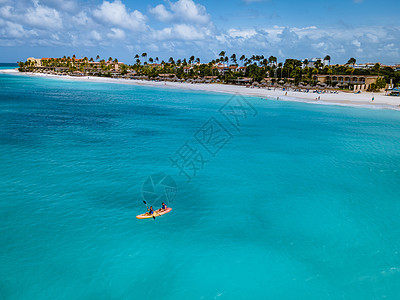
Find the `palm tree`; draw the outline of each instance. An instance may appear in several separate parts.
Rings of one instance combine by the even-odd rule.
[[[278,65],[278,68],[280,68],[281,74],[280,78],[282,78],[282,65],[281,61]]]
[[[352,64],[353,66],[354,67],[356,63],[356,59],[352,57],[352,58],[349,59],[347,63],[348,64]]]
[[[150,63],[153,63],[154,61],[152,57],[150,57],[149,60]]]
[[[136,59],[140,58],[139,57],[139,54],[137,54],[133,57]]]
[[[312,68],[311,73],[313,75],[319,74],[318,73],[318,69],[317,68]],[[314,81],[313,77],[312,75],[312,78]]]
[[[196,58],[196,63],[200,64],[200,58]]]
[[[326,55],[324,59],[324,61],[329,61],[329,65],[330,67],[331,57],[328,55]]]
[[[147,56],[147,53],[142,53],[141,57],[142,56],[145,60]]]
[[[225,51],[221,51],[219,54],[220,57],[224,57],[226,53]]]
[[[242,63],[242,65],[245,59],[246,59],[245,55],[241,55],[240,59],[239,59]]]
[[[288,68],[287,77],[290,78],[290,74],[292,69],[293,69],[293,64],[288,64],[287,67]]]
[[[323,65],[320,59],[318,59],[314,64],[315,67],[319,70]]]
[[[96,60],[99,60],[100,58],[100,56],[98,54],[96,57]]]
[[[233,53],[230,58],[232,63],[236,65],[237,63],[237,58],[235,53]]]
[[[263,59],[261,63],[265,69],[268,65],[268,59]]]
[[[194,62],[195,58],[196,57],[192,55],[189,59],[188,63],[189,61],[189,64],[192,64]]]
[[[157,56],[155,59],[155,60],[158,64],[159,59]]]

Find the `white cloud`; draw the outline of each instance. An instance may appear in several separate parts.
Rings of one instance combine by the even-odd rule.
[[[64,1],[56,0],[41,0],[37,2],[39,2],[43,5],[53,8],[59,11],[76,12],[79,7],[79,4],[76,2],[78,1],[70,0],[62,0]]]
[[[147,15],[135,9],[135,6],[127,6],[128,0],[103,0],[99,1],[69,0],[62,1],[56,0],[0,0],[0,42],[2,54],[5,46],[23,45],[27,53],[39,45],[52,51],[53,47],[82,49],[82,54],[87,51],[105,49],[110,52],[121,53],[132,59],[130,52],[156,52],[160,58],[184,56],[188,53],[206,58],[214,57],[220,50],[225,50],[229,53],[262,54],[266,56],[273,55],[279,58],[289,57],[293,58],[322,57],[327,54],[331,55],[333,63],[347,61],[349,57],[356,57],[358,61],[398,61],[400,45],[400,26],[348,26],[340,25],[336,27],[298,26],[291,27],[278,25],[262,27],[243,27],[243,21],[240,27],[232,26],[227,29],[217,28],[213,25],[212,20],[205,7],[194,0],[160,0],[146,12],[151,17],[158,20],[157,24],[147,23]]]
[[[162,22],[166,22],[170,21],[173,17],[172,13],[171,13],[168,11],[167,10],[163,4],[160,4],[155,7],[150,9],[150,13],[154,15],[158,20]]]
[[[73,22],[79,25],[87,25],[91,20],[87,14],[86,12],[82,11],[72,17]]]
[[[62,28],[63,24],[60,14],[57,10],[44,6],[40,5],[38,1],[34,1],[34,7],[29,7],[25,15],[25,19],[28,24],[34,27],[48,29],[58,29]]]
[[[107,34],[108,37],[112,39],[117,39],[121,40],[125,38],[125,32],[122,30],[118,28],[111,28],[111,32]]]
[[[320,42],[316,44],[311,45],[317,49],[326,51],[328,48],[326,44],[327,43],[321,42]]]
[[[169,3],[169,12],[167,9],[162,3],[153,8],[149,10],[159,21],[166,22],[173,21],[183,23],[185,22],[201,24],[206,24],[210,22],[210,17],[207,12],[205,7],[203,5],[197,4],[192,0],[177,0],[179,1]]]
[[[91,38],[92,38],[97,41],[100,41],[102,38],[100,34],[100,32],[99,34],[96,30],[92,30],[90,34]]]
[[[22,25],[7,21],[5,23],[5,28],[0,31],[2,36],[4,37],[13,38],[23,38],[28,36],[28,32],[24,29]]]
[[[249,49],[253,53],[257,53],[267,55],[277,55],[281,57],[288,57],[301,59],[307,57],[322,57],[328,53],[334,60],[339,62],[346,60],[355,55],[360,62],[363,58],[368,61],[373,60],[373,57],[393,57],[392,60],[398,60],[394,57],[399,50],[400,38],[394,38],[400,36],[400,27],[387,27],[378,26],[372,27],[336,28],[322,28],[314,26],[310,26],[301,28],[297,27],[293,27],[271,26],[273,27],[260,28],[242,29],[230,28],[226,33],[222,32],[215,39],[220,49],[230,50],[236,52],[240,49]],[[386,47],[377,48],[377,44],[383,44],[387,41]]]
[[[350,43],[353,45],[359,48],[361,45],[361,44],[357,39],[355,40],[354,40]]]
[[[8,19],[13,18],[13,12],[12,14],[13,8],[13,7],[9,5],[5,5],[7,6],[0,7],[0,16],[2,16],[4,18]]]
[[[146,27],[146,17],[142,13],[137,10],[129,13],[127,10],[125,5],[119,0],[115,0],[114,2],[103,1],[103,2],[97,9],[93,11],[93,16],[96,17],[99,22],[103,24],[107,24],[117,26],[128,29],[134,31],[143,31]]]
[[[241,30],[239,29],[229,29],[228,31],[228,35],[233,38],[249,38],[257,34],[257,31],[254,29]]]
[[[176,24],[171,27],[167,27],[161,30],[154,31],[154,38],[158,40],[178,40],[191,41],[202,40],[206,38],[206,37],[210,35],[210,31],[206,28],[200,28],[193,26],[185,24]]]

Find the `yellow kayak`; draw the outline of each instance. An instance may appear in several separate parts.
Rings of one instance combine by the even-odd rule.
[[[173,209],[169,207],[165,210],[160,212],[156,212],[155,210],[154,214],[150,214],[147,212],[143,214],[137,215],[136,218],[139,219],[146,219],[153,218],[153,216],[156,217],[163,215],[170,212]]]

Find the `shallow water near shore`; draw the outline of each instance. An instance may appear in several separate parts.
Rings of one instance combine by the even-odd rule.
[[[400,163],[400,113],[392,111],[286,102],[210,93],[114,84],[77,82],[0,74],[0,221],[0,299],[249,299],[320,299],[397,299],[400,279],[400,192],[398,188]],[[146,210],[142,196],[143,184],[149,176],[161,172],[169,174],[176,184],[176,196],[168,199],[172,212],[154,220],[138,220],[134,217]],[[191,180],[173,165],[170,157],[191,153],[186,141],[196,150],[195,169],[190,163],[186,169]],[[223,114],[223,105],[237,100],[248,110],[238,126],[231,114]],[[214,128],[222,134],[213,145],[196,143],[205,134],[204,127],[215,119]]]

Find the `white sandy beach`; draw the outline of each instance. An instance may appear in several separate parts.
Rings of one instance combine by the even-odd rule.
[[[16,69],[3,69],[0,73],[4,73],[18,75],[51,78],[57,78],[67,80],[73,80],[87,82],[97,82],[125,84],[148,86],[167,88],[177,88],[189,90],[193,90],[224,93],[237,94],[248,96],[253,96],[275,100],[303,102],[321,104],[326,104],[367,107],[368,108],[400,110],[400,97],[391,96],[387,96],[383,93],[375,93],[365,92],[358,94],[340,91],[337,94],[331,93],[318,94],[311,91],[309,93],[290,91],[283,91],[282,89],[250,88],[244,86],[240,86],[223,84],[198,84],[171,82],[136,80],[115,78],[95,77],[90,76],[80,77],[66,76],[35,73],[21,73]],[[371,100],[374,96],[374,101]]]

